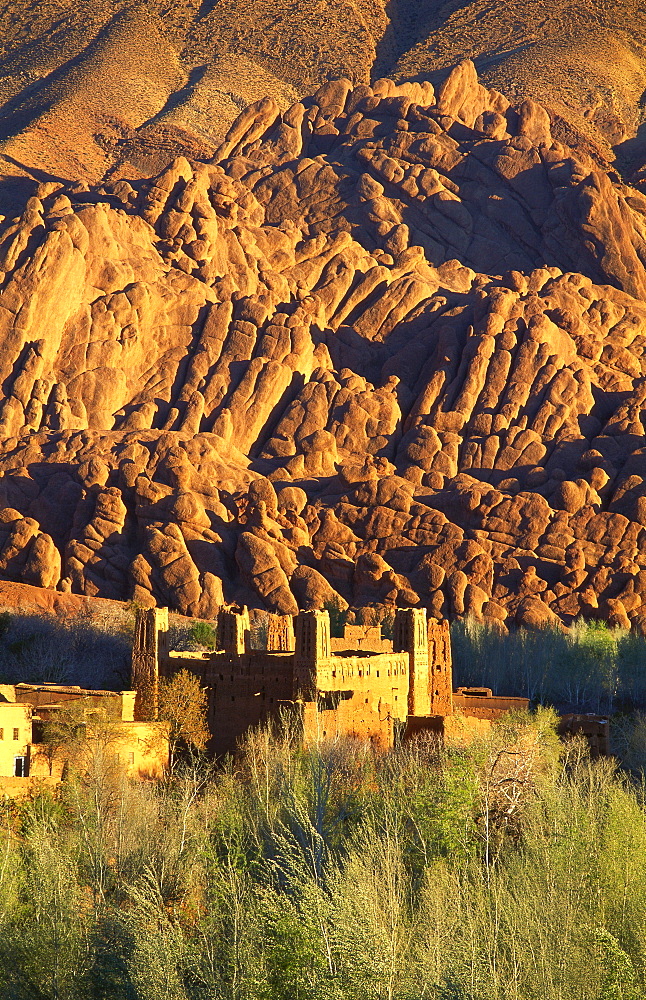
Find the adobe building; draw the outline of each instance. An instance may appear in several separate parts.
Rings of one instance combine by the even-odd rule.
[[[31,752],[32,734],[32,709],[30,705],[22,703],[18,703],[13,699],[9,701],[0,701],[0,776],[15,777],[21,778],[28,775]],[[2,684],[0,690],[3,694],[6,686]]]
[[[69,749],[62,745],[53,753],[47,753],[42,738],[44,723],[68,718],[70,711],[76,711],[85,728],[85,756],[101,752],[112,767],[116,766],[121,774],[134,778],[159,778],[164,774],[169,762],[169,735],[162,724],[134,720],[135,691],[118,692],[83,689],[77,686],[16,684],[2,684],[0,688],[0,793],[17,794],[24,782],[17,780],[26,778],[60,780],[70,757]]]
[[[294,618],[274,616],[268,633],[266,650],[251,649],[249,615],[246,608],[222,608],[218,617],[218,650],[212,653],[181,653],[168,650],[168,614],[165,608],[138,610],[133,653],[132,687],[137,691],[135,718],[156,718],[158,676],[169,677],[183,667],[195,672],[208,690],[208,723],[212,737],[211,750],[217,755],[235,751],[249,728],[278,715],[282,706],[294,706],[301,720],[306,742],[346,735],[372,741],[374,745],[386,749],[398,739],[424,730],[444,733],[444,721],[454,713],[449,623],[427,619],[426,609],[408,608],[396,610],[392,644],[372,634],[361,648],[349,648],[357,638],[355,625],[347,628],[343,640],[331,640],[328,611],[302,612]],[[492,718],[512,708],[528,708],[528,699],[496,699]],[[460,694],[460,712],[469,718],[472,701],[480,708],[484,698]]]

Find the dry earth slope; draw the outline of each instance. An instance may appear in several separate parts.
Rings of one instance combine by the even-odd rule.
[[[154,179],[92,185],[44,181],[18,218],[0,224],[0,573],[7,579],[84,594],[167,604],[185,613],[209,617],[224,598],[287,613],[334,599],[356,605],[424,604],[435,614],[539,624],[583,613],[642,628],[646,590],[646,197],[553,137],[548,112],[529,98],[512,107],[504,96],[479,84],[472,62],[463,62],[439,84],[332,81],[283,112],[269,97],[244,110],[208,162],[179,158]]]
[[[289,4],[268,0],[148,0],[85,0],[80,4],[57,0],[0,0],[0,174],[39,177],[42,173],[97,182],[106,172],[143,177],[159,171],[176,152],[208,158],[241,109],[268,94],[284,109],[332,77],[347,76],[356,86],[384,77],[438,81],[466,56],[474,60],[483,81],[515,102],[529,95],[550,110],[554,136],[602,161],[616,158],[626,177],[646,163],[643,96],[646,89],[646,12],[642,0],[403,0],[296,0]]]

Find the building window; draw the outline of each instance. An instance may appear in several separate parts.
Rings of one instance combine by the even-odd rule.
[[[13,740],[18,742],[19,738],[19,728],[13,728]]]

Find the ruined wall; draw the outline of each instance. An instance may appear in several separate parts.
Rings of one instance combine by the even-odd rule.
[[[343,637],[332,637],[331,644],[333,653],[341,653],[355,651],[380,653],[393,652],[393,643],[391,639],[382,638],[381,626],[351,625],[345,625]]]
[[[14,701],[31,705],[40,715],[47,706],[55,705],[57,706],[81,701],[84,707],[98,709],[105,714],[107,720],[130,722],[134,720],[134,711],[136,700],[136,691],[119,692],[83,689],[77,686],[17,684],[14,689]]]

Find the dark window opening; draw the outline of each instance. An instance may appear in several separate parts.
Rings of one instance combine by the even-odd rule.
[[[323,691],[319,692],[318,699],[318,711],[324,711],[335,710],[338,706],[341,700],[351,700],[354,693],[352,690],[347,690],[343,691],[333,691],[327,692]]]

